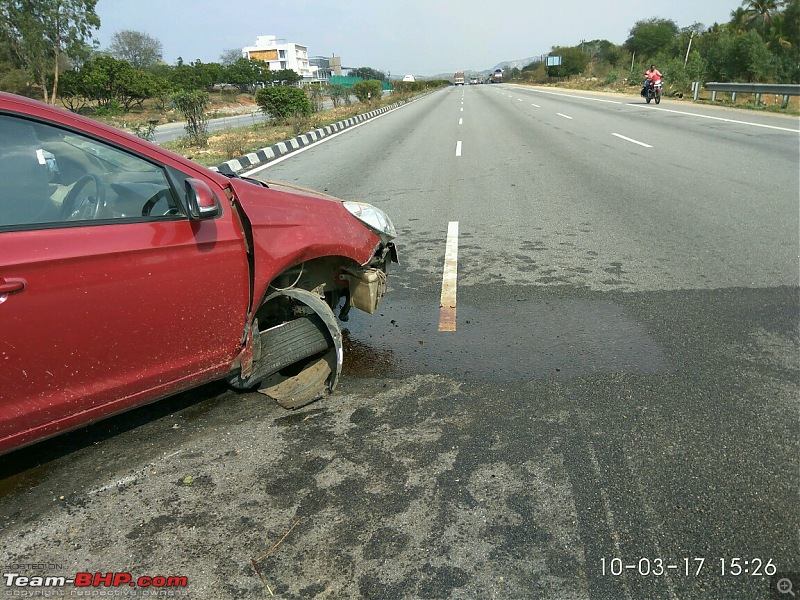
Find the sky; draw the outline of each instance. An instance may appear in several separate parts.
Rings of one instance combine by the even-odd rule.
[[[148,34],[162,42],[164,60],[173,65],[179,56],[185,61],[219,62],[222,51],[254,45],[258,36],[267,35],[308,46],[309,56],[341,56],[343,67],[372,67],[397,78],[410,74],[425,76],[471,70],[488,70],[501,62],[541,56],[555,46],[575,46],[583,40],[604,39],[621,45],[636,22],[654,17],[674,20],[682,28],[698,22],[708,26],[729,21],[731,12],[740,5],[738,0],[670,0],[659,2],[640,0],[220,0],[99,0],[95,9],[102,23],[93,36],[103,50],[108,47],[114,33],[127,29]]]

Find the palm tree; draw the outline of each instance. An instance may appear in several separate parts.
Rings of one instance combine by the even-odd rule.
[[[750,19],[750,13],[743,7],[739,7],[730,13],[731,21],[726,25],[729,30],[735,33],[741,33],[747,30]]]
[[[742,6],[747,17],[747,23],[762,32],[767,32],[775,17],[784,3],[783,0],[742,0]]]

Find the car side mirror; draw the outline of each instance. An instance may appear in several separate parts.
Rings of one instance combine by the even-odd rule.
[[[197,220],[213,218],[219,215],[220,207],[218,199],[207,183],[197,178],[188,178],[185,182],[187,204],[189,212],[190,219]]]

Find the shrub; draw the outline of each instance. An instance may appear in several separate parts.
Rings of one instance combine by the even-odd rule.
[[[138,137],[149,142],[153,142],[155,138],[156,125],[155,122],[149,122],[147,123],[136,123],[132,125],[132,129],[134,134]]]
[[[260,89],[256,94],[256,102],[263,112],[267,113],[275,120],[286,121],[294,115],[309,115],[312,111],[312,103],[302,89],[291,86],[277,86]]]
[[[174,107],[181,112],[187,122],[185,129],[191,140],[198,145],[202,147],[206,145],[208,136],[207,129],[208,123],[208,119],[205,112],[210,100],[209,93],[202,91],[182,91],[172,95],[172,102]]]
[[[341,106],[349,106],[351,102],[350,99],[350,90],[342,85],[329,85],[329,95],[332,101],[334,108]]]
[[[313,112],[320,112],[323,108],[323,104],[326,93],[326,89],[319,84],[313,83],[306,88],[308,96],[312,104]]]
[[[604,85],[609,86],[614,84],[618,82],[620,78],[620,74],[618,70],[613,70],[608,72],[604,80]]]
[[[353,93],[361,103],[369,103],[373,99],[377,99],[381,97],[383,89],[383,85],[381,81],[375,80],[369,80],[365,81],[360,81],[355,84],[352,89]]]

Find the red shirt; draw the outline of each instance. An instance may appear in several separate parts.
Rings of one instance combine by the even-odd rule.
[[[656,69],[649,69],[646,73],[646,80],[651,80],[658,83],[662,78],[662,74]]]

